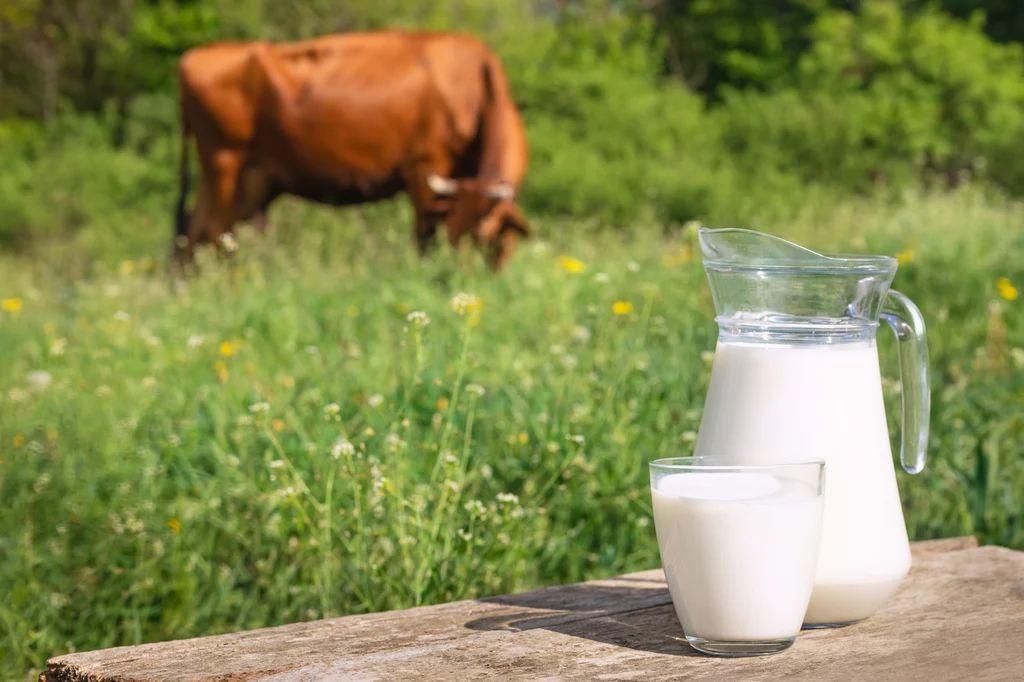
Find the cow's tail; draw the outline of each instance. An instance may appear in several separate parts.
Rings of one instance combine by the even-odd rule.
[[[189,157],[189,147],[191,140],[191,133],[183,105],[181,111],[181,138],[179,180],[179,194],[176,206],[175,217],[175,245],[178,246],[183,236],[187,238],[189,217],[186,207],[186,202],[190,187]]]

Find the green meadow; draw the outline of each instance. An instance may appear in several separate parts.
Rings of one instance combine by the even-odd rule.
[[[442,246],[425,261],[415,256],[407,205],[401,201],[355,211],[333,211],[285,201],[273,212],[274,232],[263,239],[243,229],[232,264],[204,255],[200,275],[172,288],[161,255],[97,265],[86,275],[70,274],[59,258],[0,256],[0,586],[0,676],[19,680],[38,672],[47,657],[64,652],[176,638],[496,594],[658,566],[646,465],[651,458],[689,454],[699,424],[717,330],[692,224],[670,231],[643,222],[610,231],[585,221],[536,219],[537,238],[522,244],[506,273],[491,275],[478,257]],[[928,325],[933,401],[928,465],[921,475],[897,474],[908,527],[913,540],[973,533],[982,542],[1024,548],[1024,320],[1016,287],[1024,284],[1024,206],[965,190],[941,196],[908,195],[897,204],[862,200],[810,205],[793,221],[757,226],[814,248],[900,255],[894,286],[919,304]],[[894,452],[899,455],[899,387],[894,338],[881,327],[879,341]]]

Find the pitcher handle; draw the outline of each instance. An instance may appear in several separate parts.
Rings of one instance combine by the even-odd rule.
[[[897,338],[902,400],[902,430],[900,460],[905,472],[916,474],[922,471],[925,465],[929,431],[930,408],[929,371],[929,362],[924,320],[920,311],[912,301],[900,292],[890,289],[884,302],[881,317],[893,330]]]

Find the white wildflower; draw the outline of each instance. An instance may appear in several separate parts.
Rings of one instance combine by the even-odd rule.
[[[122,322],[129,322],[131,319],[131,315],[124,311],[117,311],[113,316],[115,320]]]
[[[390,433],[385,437],[385,442],[390,452],[394,453],[405,448],[406,443],[397,433]]]
[[[231,253],[236,252],[238,248],[238,244],[233,234],[227,232],[222,234],[219,240],[222,247],[225,251]]]
[[[443,455],[443,459],[445,463],[450,464],[454,464],[458,462],[458,458],[450,451],[446,450]]]
[[[334,459],[338,459],[342,456],[350,457],[355,455],[356,450],[352,443],[346,439],[341,438],[331,447],[331,454]]]
[[[30,388],[33,392],[40,393],[46,390],[52,382],[53,378],[51,374],[44,370],[37,370],[29,373],[27,377],[27,382]]]
[[[591,337],[591,332],[589,328],[581,325],[578,325],[574,327],[572,334],[574,340],[581,343],[585,343],[589,341]]]
[[[33,485],[33,489],[37,494],[41,492],[48,487],[51,481],[51,474],[44,472],[39,477]]]
[[[204,342],[206,338],[202,335],[190,335],[187,340],[187,346],[190,348],[199,348]]]
[[[593,276],[593,281],[598,284],[606,284],[610,282],[610,277],[608,273],[602,272],[598,272]]]
[[[497,494],[496,499],[503,504],[518,504],[519,500],[518,495],[511,493],[506,493],[502,492]]]
[[[470,384],[466,386],[466,391],[471,394],[475,395],[478,397],[482,397],[485,395],[486,391],[484,387],[478,384]]]
[[[569,440],[581,445],[585,443],[585,437],[580,434],[567,434],[566,436],[567,440]]]
[[[493,474],[493,470],[491,466],[487,464],[484,464],[480,466],[481,475],[484,479],[488,479],[492,478]]]
[[[399,545],[404,547],[409,546],[415,545],[417,541],[414,537],[407,535],[399,538]]]
[[[336,403],[330,403],[323,408],[325,419],[329,420],[340,421],[340,406]]]
[[[367,404],[372,408],[376,408],[383,404],[384,400],[383,395],[379,394],[373,394],[367,398]]]
[[[430,320],[426,313],[421,311],[412,311],[407,316],[407,321],[414,326],[418,328],[422,328],[426,326],[430,323]]]
[[[650,522],[650,518],[645,516],[637,519],[637,525],[642,528],[648,527]]]
[[[449,479],[450,480],[445,480],[443,485],[450,489],[454,492],[458,492],[460,487],[457,482]]]
[[[468,293],[459,293],[452,298],[450,304],[453,311],[461,315],[478,310],[480,306],[479,298],[476,295]]]
[[[50,355],[55,356],[61,356],[65,354],[67,348],[68,342],[65,338],[59,338],[51,341],[49,348]]]
[[[631,260],[627,264],[627,269],[631,272],[638,272],[640,268],[636,262]]]
[[[262,401],[253,404],[248,407],[249,411],[254,414],[261,413],[268,413],[270,409],[270,404],[266,401]]]
[[[460,528],[457,532],[460,538],[461,538],[467,543],[471,541],[473,536],[469,532],[462,528]]]
[[[283,468],[285,466],[285,462],[281,459],[277,459],[270,462],[270,468],[273,469]]]
[[[141,381],[141,386],[146,389],[152,389],[156,387],[158,383],[156,378],[150,376],[146,376]]]

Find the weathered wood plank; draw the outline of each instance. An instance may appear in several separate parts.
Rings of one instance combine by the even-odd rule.
[[[659,569],[597,581],[481,600],[307,623],[213,637],[88,652],[53,658],[42,682],[129,680],[238,680],[385,680],[430,677],[441,679],[716,679],[720,680],[831,679],[933,680],[964,676],[974,680],[1019,679],[1024,668],[1024,553],[996,547],[978,548],[956,539],[915,545],[915,566],[892,603],[867,621],[844,629],[802,633],[792,650],[767,658],[726,660],[699,655],[678,639],[682,634]]]

